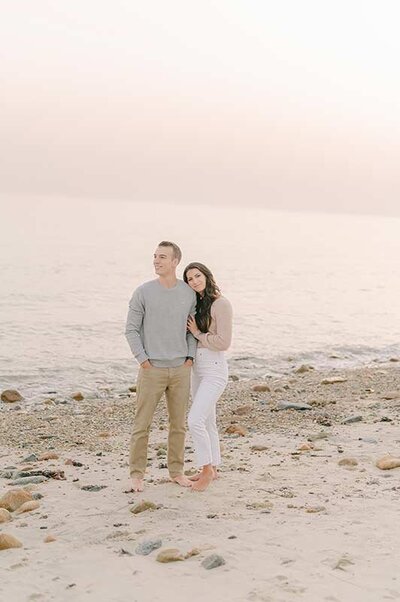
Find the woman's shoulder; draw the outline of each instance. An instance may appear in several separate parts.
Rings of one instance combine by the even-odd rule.
[[[225,296],[221,295],[213,302],[212,307],[215,310],[220,310],[222,311],[226,309],[227,310],[231,310],[232,306],[230,302]]]

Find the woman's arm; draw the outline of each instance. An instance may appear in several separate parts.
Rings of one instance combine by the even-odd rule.
[[[212,307],[213,318],[216,326],[216,333],[201,333],[199,330],[194,336],[201,342],[204,347],[217,351],[224,351],[228,349],[231,343],[232,337],[232,307],[229,301],[225,298],[219,298],[214,303]]]

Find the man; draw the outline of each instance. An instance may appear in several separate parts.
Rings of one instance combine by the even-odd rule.
[[[162,395],[166,394],[169,423],[168,446],[168,467],[170,476],[173,481],[184,487],[190,487],[192,482],[183,475],[186,411],[189,395],[191,368],[196,349],[196,340],[187,330],[187,320],[190,314],[195,314],[196,296],[193,290],[182,280],[177,279],[176,270],[182,256],[181,251],[175,243],[167,241],[161,241],[154,254],[154,268],[158,278],[145,283],[136,289],[130,302],[126,328],[126,336],[133,354],[140,365],[137,386],[135,422],[130,444],[130,471],[133,491],[143,491],[143,479],[147,461],[147,452],[149,433],[155,409]]]

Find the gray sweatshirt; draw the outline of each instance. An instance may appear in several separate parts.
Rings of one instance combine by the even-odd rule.
[[[156,279],[140,285],[134,292],[129,304],[129,309],[126,326],[126,336],[132,352],[139,364],[149,359],[155,367],[176,367],[183,364],[188,356],[195,357],[197,341],[187,330],[187,320],[189,315],[195,315],[196,296],[193,290],[182,280],[178,280],[176,286],[172,288],[166,288]]]

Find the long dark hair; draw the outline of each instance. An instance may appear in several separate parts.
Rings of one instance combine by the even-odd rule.
[[[211,318],[211,309],[212,303],[222,294],[216,283],[212,273],[204,264],[197,262],[192,262],[186,266],[183,276],[184,281],[188,283],[187,273],[189,270],[196,269],[200,271],[206,278],[206,285],[203,296],[196,292],[197,301],[196,306],[196,315],[195,317],[196,323],[200,331],[204,333],[207,332],[210,326]]]

